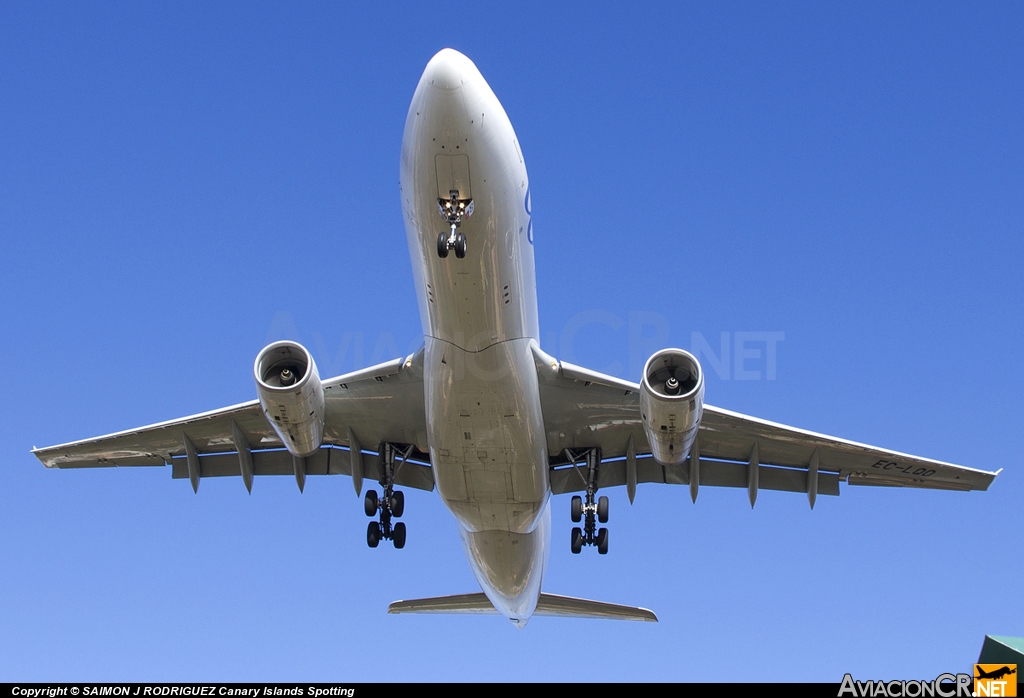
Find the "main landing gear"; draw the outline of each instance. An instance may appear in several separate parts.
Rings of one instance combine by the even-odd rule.
[[[471,216],[474,209],[473,199],[459,199],[459,190],[451,190],[449,199],[438,198],[438,210],[440,215],[449,225],[450,231],[439,233],[437,240],[438,254],[440,258],[447,258],[450,250],[454,249],[457,258],[465,258],[467,250],[466,235],[457,231],[463,219]]]
[[[566,454],[585,485],[586,500],[579,496],[573,496],[571,502],[571,518],[574,523],[584,522],[583,528],[577,527],[572,528],[571,549],[573,554],[579,554],[584,545],[598,547],[598,554],[605,555],[608,551],[608,528],[597,528],[597,522],[607,523],[609,516],[609,505],[607,496],[601,496],[595,500],[597,489],[598,474],[601,457],[600,449],[592,448],[580,453],[567,449]],[[585,468],[585,474],[578,463],[582,458]]]
[[[379,462],[380,474],[379,482],[383,489],[382,496],[378,496],[377,490],[369,489],[364,498],[364,511],[368,517],[379,516],[378,521],[370,521],[367,530],[367,543],[369,547],[376,548],[381,540],[392,540],[395,548],[400,549],[404,547],[406,540],[406,527],[404,522],[392,523],[392,519],[400,518],[404,512],[404,493],[394,489],[394,479],[413,449],[411,445],[402,450],[394,444],[386,443],[381,445]]]

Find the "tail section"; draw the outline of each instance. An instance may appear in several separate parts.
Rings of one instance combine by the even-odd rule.
[[[656,614],[649,609],[557,595],[541,593],[534,615],[576,618],[607,619],[658,622]],[[389,605],[388,612],[392,614],[411,613],[468,614],[496,614],[498,613],[484,593],[475,593],[419,599],[397,601]]]

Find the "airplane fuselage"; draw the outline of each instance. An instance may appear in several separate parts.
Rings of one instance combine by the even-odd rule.
[[[401,196],[425,342],[424,365],[428,439],[437,488],[445,504],[456,517],[474,574],[495,608],[518,624],[525,624],[537,604],[550,541],[548,458],[532,343],[539,341],[539,331],[528,179],[517,137],[501,104],[471,61],[455,51],[443,50],[430,61],[416,89],[404,129],[400,170]],[[437,207],[454,194],[461,200],[473,200],[473,212],[457,228],[467,239],[466,258],[440,258],[437,235],[450,229]]]

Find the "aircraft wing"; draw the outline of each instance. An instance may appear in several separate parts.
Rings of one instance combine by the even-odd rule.
[[[839,484],[909,487],[967,491],[987,489],[997,474],[893,451],[796,428],[705,405],[694,449],[696,456],[677,466],[663,466],[652,459],[641,421],[639,401],[640,385],[556,360],[534,347],[540,380],[542,408],[552,462],[551,481],[553,493],[585,490],[584,479],[566,455],[566,450],[600,447],[603,460],[599,472],[598,487],[625,485],[631,488],[641,481],[689,485],[694,459],[699,463],[698,485],[750,488],[752,499],[758,488],[810,493],[839,495]],[[758,464],[757,473],[751,473],[751,462]]]
[[[360,443],[373,447],[382,442],[415,444],[416,450],[396,475],[396,484],[432,491],[434,482],[427,452],[421,351],[416,354],[324,381],[325,410],[324,445],[318,452],[303,459],[292,458],[265,417],[258,400],[162,423],[32,451],[47,468],[150,466],[171,465],[173,478],[190,478],[195,489],[202,477],[241,476],[250,489],[253,475],[295,475],[301,489],[306,475],[347,474],[361,484],[362,476],[377,481],[377,456],[360,451]]]

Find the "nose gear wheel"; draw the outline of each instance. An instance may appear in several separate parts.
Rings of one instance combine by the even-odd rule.
[[[438,211],[442,218],[448,223],[450,231],[439,233],[437,241],[438,251],[438,256],[443,259],[447,257],[450,250],[454,249],[457,258],[465,258],[467,251],[467,243],[466,236],[458,230],[463,220],[471,216],[474,209],[473,198],[459,198],[459,190],[451,190],[448,199],[438,198]]]

